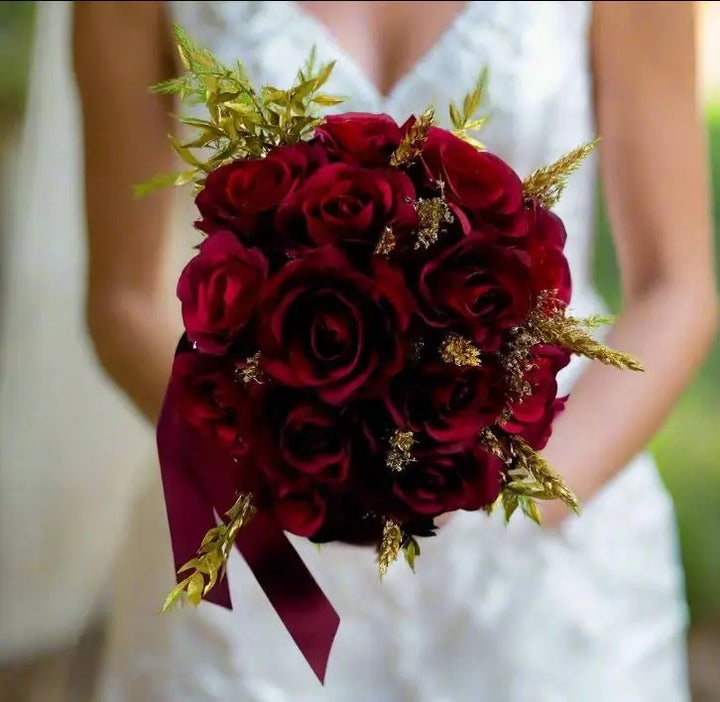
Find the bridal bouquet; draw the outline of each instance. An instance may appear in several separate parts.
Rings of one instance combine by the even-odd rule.
[[[231,606],[223,567],[235,544],[321,679],[338,619],[284,533],[288,532],[315,541],[375,544],[380,575],[402,554],[412,567],[420,551],[419,539],[435,534],[434,518],[454,510],[488,510],[500,504],[509,518],[516,509],[539,521],[536,499],[560,499],[577,510],[576,498],[539,454],[565,401],[558,394],[556,376],[575,352],[622,368],[641,369],[633,359],[595,342],[587,330],[603,320],[571,318],[566,312],[571,290],[563,223],[552,211],[568,176],[595,146],[584,145],[524,179],[468,134],[480,128],[484,77],[460,105],[450,105],[452,132],[435,127],[432,109],[399,124],[387,115],[350,113],[321,117],[316,111],[341,101],[320,91],[333,67],[307,64],[290,89],[254,88],[239,65],[227,68],[178,30],[179,53],[188,74],[155,87],[206,107],[207,117],[181,120],[197,132],[188,143],[172,140],[188,171],[152,180],[151,185],[195,183],[203,241],[177,283],[186,333],[177,350],[158,435],[167,506],[179,578],[166,607],[185,594],[196,604],[203,598]]]

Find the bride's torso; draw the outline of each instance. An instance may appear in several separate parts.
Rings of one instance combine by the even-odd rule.
[[[447,105],[462,98],[475,84],[483,66],[490,70],[485,108],[492,116],[481,137],[488,148],[507,160],[523,176],[595,137],[588,37],[592,2],[525,2],[519,1],[450,3],[456,7],[437,10],[440,14],[415,45],[401,52],[387,52],[388,59],[371,59],[366,46],[375,32],[385,41],[401,34],[402,14],[392,18],[392,26],[379,33],[374,26],[362,34],[366,38],[350,40],[352,23],[361,23],[359,14],[339,19],[328,10],[305,6],[298,2],[211,2],[170,2],[173,21],[180,23],[196,41],[229,63],[239,58],[255,83],[289,86],[314,45],[319,61],[337,61],[326,90],[348,98],[336,111],[386,112],[401,122],[433,103],[441,126],[447,126]],[[575,174],[557,210],[568,230],[567,253],[573,276],[573,310],[578,314],[600,311],[601,304],[592,290],[590,263],[594,225],[595,165],[592,159]],[[563,374],[563,386],[574,380],[581,365],[579,359]],[[378,20],[377,12],[365,16],[365,22]]]

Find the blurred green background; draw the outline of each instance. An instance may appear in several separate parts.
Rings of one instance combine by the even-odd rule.
[[[720,344],[716,341],[712,354],[662,430],[652,442],[652,449],[658,460],[665,480],[675,500],[679,519],[689,599],[694,622],[711,622],[720,629],[720,488]],[[32,23],[33,2],[1,2],[0,8],[0,129],[5,136],[19,124],[27,74]],[[600,206],[595,262],[596,280],[603,295],[616,312],[620,306],[617,269],[605,216]],[[716,227],[716,245],[720,248],[720,99],[708,96],[707,116],[711,159],[714,178],[714,208]],[[8,146],[7,139],[2,139],[3,150]],[[720,258],[716,256],[716,264],[720,269]]]
[[[0,2],[0,127],[7,127],[20,116],[22,108],[30,59],[29,52],[32,32],[33,2]]]

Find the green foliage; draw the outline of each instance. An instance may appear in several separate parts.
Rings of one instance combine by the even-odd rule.
[[[0,116],[4,120],[13,120],[17,118],[22,109],[30,63],[30,49],[33,26],[35,2],[0,2],[0,64],[3,68],[0,72]]]

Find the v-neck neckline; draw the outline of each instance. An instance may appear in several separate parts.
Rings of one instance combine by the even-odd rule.
[[[379,106],[390,104],[402,94],[418,75],[422,74],[424,68],[432,64],[438,54],[445,49],[448,42],[452,42],[462,25],[466,22],[478,3],[470,1],[465,2],[465,5],[438,36],[431,46],[418,57],[412,64],[392,85],[387,92],[383,92],[360,65],[354,56],[342,46],[331,30],[318,17],[294,0],[281,0],[280,4],[284,5],[297,22],[305,25],[309,34],[314,34],[326,45],[327,49],[348,73],[352,74],[358,86]],[[315,44],[315,40],[310,40],[309,44]]]

